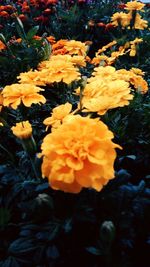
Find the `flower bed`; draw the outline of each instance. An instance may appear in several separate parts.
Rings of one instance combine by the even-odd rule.
[[[121,267],[125,266],[138,267],[149,267],[149,257],[150,235],[149,227],[150,219],[150,185],[149,181],[150,175],[150,122],[149,71],[150,67],[149,60],[150,39],[149,34],[149,6],[136,1],[122,3],[106,1],[53,1],[49,0],[25,1],[1,1],[0,8],[0,87],[0,180],[0,234],[1,238],[0,255],[0,266],[5,267],[32,267],[60,267],[64,266],[107,267]]]

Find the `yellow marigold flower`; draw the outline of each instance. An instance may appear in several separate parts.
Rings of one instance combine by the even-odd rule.
[[[96,56],[104,52],[109,48],[110,48],[118,43],[114,40],[114,41],[111,42],[104,46],[98,50]]]
[[[92,73],[92,77],[88,79],[88,82],[94,81],[96,79],[97,81],[98,77],[104,79],[102,80],[107,79],[112,79],[112,78],[116,71],[115,67],[111,66],[105,66],[107,67],[101,66],[94,68],[94,72]]]
[[[71,57],[71,59],[70,59],[73,64],[73,65],[81,67],[85,67],[86,65],[85,57],[84,56],[80,56],[76,55],[76,56]]]
[[[86,56],[87,48],[88,48],[85,43],[80,42],[80,41],[71,40],[67,42],[66,42],[64,46],[64,47],[68,52],[71,55],[73,55]]]
[[[138,91],[144,94],[148,91],[148,85],[146,81],[139,75],[131,75],[130,80],[130,82],[134,87]]]
[[[114,136],[112,132],[108,130],[107,126],[102,122],[97,119],[93,119],[86,117],[82,117],[79,115],[72,115],[59,127],[54,131],[45,137],[42,144],[42,154],[43,158],[42,169],[42,176],[48,178],[50,185],[53,189],[60,190],[65,192],[76,193],[80,192],[83,187],[88,188],[93,188],[100,191],[104,185],[106,185],[110,179],[114,178],[114,161],[116,157],[116,153],[115,148],[120,147],[111,141]]]
[[[43,61],[43,62],[39,64],[38,68],[43,76],[45,77],[40,79],[47,84],[57,82],[57,83],[62,81],[67,84],[69,84],[74,81],[77,80],[79,80],[81,75],[78,69],[74,65],[71,61],[71,56],[67,55],[56,55],[58,56],[53,56],[47,61]]]
[[[147,21],[143,19],[142,19],[140,14],[136,13],[134,25],[134,28],[137,29],[143,30],[148,27],[148,21]]]
[[[30,107],[33,103],[36,104],[43,103],[43,105],[46,101],[45,97],[37,93],[41,92],[39,91],[44,91],[44,90],[34,85],[30,84],[13,84],[11,85],[5,86],[2,92],[3,98],[3,105],[15,109],[22,103],[25,105],[23,106]]]
[[[108,62],[108,58],[110,58],[105,55],[100,55],[102,56],[97,56],[92,59],[91,63],[95,65],[99,65],[103,64],[104,67]]]
[[[133,100],[133,96],[134,95],[130,94],[130,90],[129,83],[125,81],[121,80],[109,80],[109,78],[106,80],[101,79],[101,81],[98,76],[96,81],[96,79],[90,83],[86,85],[82,93],[82,103],[83,111],[88,112],[96,112],[100,115],[102,115],[106,113],[109,109],[117,108],[118,107],[122,107],[129,104],[129,100]],[[78,95],[79,93],[79,89],[76,91]]]
[[[71,104],[67,102],[66,104],[63,104],[56,107],[52,110],[52,115],[44,120],[43,122],[47,127],[52,126],[54,128],[58,128],[62,123],[64,118],[70,113],[72,109],[72,105]]]
[[[139,43],[143,42],[143,39],[141,38],[135,38],[135,40],[131,41],[130,40],[131,47],[129,55],[131,56],[135,56],[136,54],[136,47]]]
[[[135,74],[142,76],[144,76],[145,72],[144,73],[141,69],[132,67],[130,71],[131,71]]]
[[[129,54],[132,58],[133,57],[136,55],[136,46],[132,46],[132,47]]]
[[[21,73],[20,74],[17,78],[19,79],[19,83],[26,84],[33,84],[39,86],[44,86],[47,84],[43,81],[45,76],[45,74],[43,78],[42,76],[42,73],[36,70],[32,71],[32,70],[27,72]]]
[[[144,74],[141,74],[141,70],[140,69],[132,68],[132,69],[128,71],[129,70],[121,69],[116,71],[116,72],[118,76],[118,78],[119,78],[128,82],[137,90],[144,94],[145,93],[148,91],[148,85],[146,81],[144,80],[142,76]]]
[[[136,38],[132,41],[130,41],[131,46],[132,45],[136,45],[144,41],[143,40],[142,38]]]
[[[12,131],[15,136],[20,139],[26,139],[30,137],[31,137],[32,133],[32,127],[30,123],[28,122],[30,121],[21,121],[23,122],[16,123],[16,125],[11,128]]]
[[[130,10],[128,11],[140,10],[144,8],[145,4],[141,3],[142,2],[133,1],[131,2],[127,2],[126,5],[125,9]]]
[[[116,12],[116,14],[115,12],[111,18],[112,24],[112,25],[116,27],[120,25],[121,26],[124,28],[128,26],[129,25],[132,18],[131,14],[127,13],[129,14],[127,14],[123,12]]]

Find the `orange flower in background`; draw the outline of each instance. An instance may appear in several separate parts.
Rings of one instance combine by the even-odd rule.
[[[30,121],[21,121],[23,122],[16,123],[16,125],[12,127],[11,128],[12,131],[15,136],[20,139],[29,139],[27,138],[31,137],[32,133],[32,127],[30,123],[28,122]]]
[[[6,18],[10,17],[9,13],[6,11],[1,11],[0,13],[0,17]]]
[[[3,98],[3,105],[15,109],[16,109],[22,102],[24,106],[29,107],[34,103],[35,104],[45,103],[46,101],[45,97],[37,93],[41,92],[39,91],[44,91],[44,89],[42,89],[34,85],[28,84],[13,84],[11,85],[5,86],[2,92]]]
[[[52,110],[52,115],[44,120],[43,122],[47,127],[52,126],[54,128],[58,128],[62,123],[64,118],[70,113],[72,109],[72,105],[71,104],[67,102],[66,104],[63,104],[56,107]]]
[[[0,50],[5,50],[6,49],[6,45],[0,40]]]
[[[53,189],[60,190],[65,192],[76,193],[80,192],[83,187],[88,188],[93,188],[99,191],[107,184],[110,179],[114,178],[114,161],[116,157],[116,153],[115,148],[120,147],[111,141],[113,137],[113,133],[109,131],[106,125],[98,119],[93,119],[86,117],[82,117],[79,115],[70,115],[58,128],[44,138],[41,149],[43,158],[42,169],[42,176],[48,178],[50,185]]]
[[[1,93],[0,94],[0,112],[1,112],[3,105],[3,97]]]
[[[46,38],[51,45],[55,44],[56,42],[56,41],[54,36],[50,36],[46,37]]]

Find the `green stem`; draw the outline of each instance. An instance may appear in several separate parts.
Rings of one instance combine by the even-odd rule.
[[[14,158],[12,154],[2,145],[0,143],[0,148],[8,154],[14,164]]]

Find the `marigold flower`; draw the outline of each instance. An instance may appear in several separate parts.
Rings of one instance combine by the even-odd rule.
[[[56,42],[56,41],[54,36],[50,36],[46,37],[46,38],[51,45],[55,44]]]
[[[97,76],[97,81],[96,79],[86,85],[82,93],[82,103],[83,111],[86,112],[97,112],[97,114],[102,115],[106,113],[109,109],[117,108],[118,107],[122,107],[129,104],[129,100],[133,100],[133,96],[134,95],[130,94],[130,90],[129,83],[122,80],[109,80],[109,78],[106,80],[101,79],[101,81]],[[77,89],[75,93],[79,94],[79,89]]]
[[[126,5],[125,9],[130,10],[128,11],[141,10],[144,8],[145,4],[140,2],[134,1],[130,2],[127,2]]]
[[[27,107],[30,107],[33,103],[36,104],[43,103],[43,105],[46,101],[45,97],[37,93],[41,92],[39,91],[44,91],[44,89],[42,89],[34,85],[30,84],[13,84],[11,85],[5,86],[2,92],[3,98],[3,105],[15,109],[22,103]]]
[[[110,48],[118,43],[114,40],[114,41],[111,42],[101,48],[97,51],[96,55],[98,55],[104,52],[109,48]]]
[[[56,107],[52,110],[52,115],[44,120],[43,122],[47,127],[52,126],[54,128],[58,128],[62,123],[64,118],[70,113],[72,109],[72,105],[71,104],[67,102],[66,104],[63,104]]]
[[[85,56],[87,51],[87,46],[85,45],[86,44],[79,41],[71,40],[69,41],[67,41],[64,46],[64,47],[68,52],[68,54],[73,55]]]
[[[69,84],[74,81],[80,79],[81,74],[71,61],[72,57],[68,55],[58,55],[56,56],[52,56],[49,61],[43,61],[43,62],[39,64],[38,69],[40,70],[41,74],[45,75],[45,78],[42,78],[42,82],[43,81],[48,84],[51,83],[57,82],[57,83],[62,81],[67,84]]]
[[[143,79],[142,75],[144,74],[141,70],[136,68],[133,68],[130,70],[121,69],[116,71],[117,74],[119,79],[122,79],[128,82],[137,90],[144,94],[145,93],[148,91],[148,86],[147,82]]]
[[[124,28],[128,26],[129,25],[132,18],[132,15],[129,13],[127,14],[123,12],[116,12],[116,14],[115,12],[111,18],[112,24],[112,25],[116,27],[118,26],[122,26]]]
[[[11,128],[12,131],[15,136],[20,139],[26,139],[30,137],[31,137],[32,133],[32,127],[30,123],[28,122],[30,121],[21,121],[23,122],[16,123],[16,125]]]
[[[148,21],[147,21],[143,19],[142,19],[140,14],[136,13],[134,25],[134,28],[137,29],[143,30],[148,27]]]
[[[0,94],[0,112],[1,112],[3,105],[3,97],[1,93]]]
[[[72,57],[71,56],[70,60],[73,64],[74,65],[80,67],[85,67],[86,66],[85,57],[84,56],[80,56],[76,55]]]
[[[48,178],[51,187],[54,189],[72,193],[77,193],[81,191],[82,187],[88,188],[90,187],[100,191],[104,185],[106,185],[110,179],[114,178],[114,161],[116,157],[116,153],[115,148],[120,147],[111,141],[113,137],[113,133],[109,130],[105,124],[97,119],[93,119],[86,117],[82,117],[79,115],[73,115],[68,117],[63,123],[63,124],[54,131],[45,137],[42,144],[42,154],[43,158],[42,169],[42,176]]]
[[[6,49],[6,45],[0,40],[0,50],[5,50]]]
[[[39,86],[44,86],[47,84],[44,81],[45,75],[41,75],[43,74],[39,71],[36,70],[32,71],[31,69],[31,71],[20,73],[20,75],[16,77],[19,79],[19,83],[26,84],[33,84]]]
[[[138,75],[142,76],[146,73],[141,70],[142,69],[132,67],[130,71],[133,71],[133,73]]]

